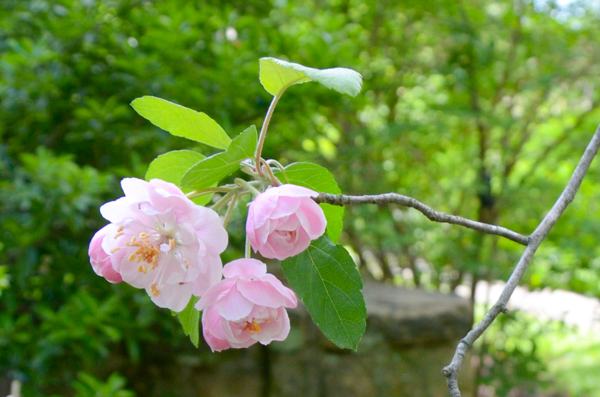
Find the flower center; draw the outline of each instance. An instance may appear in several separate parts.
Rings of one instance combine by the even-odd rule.
[[[298,231],[285,231],[277,230],[276,233],[282,237],[287,242],[293,241],[295,239],[297,232]]]
[[[139,266],[137,270],[145,274],[147,271],[146,265],[150,265],[149,270],[155,269],[158,265],[158,256],[160,253],[159,247],[150,243],[149,235],[144,232],[140,233],[138,239],[134,234],[130,241],[125,242],[125,246],[132,247],[138,247],[135,251],[129,255],[128,260],[133,261],[137,263],[144,262]]]
[[[147,228],[148,232],[124,236],[125,241],[120,241],[118,246],[112,249],[111,254],[123,248],[127,250],[128,255],[126,258],[130,263],[135,264],[137,272],[145,274],[155,269],[157,270],[149,276],[153,281],[149,286],[149,293],[154,297],[159,296],[164,285],[164,281],[171,275],[181,267],[186,272],[191,263],[183,255],[182,249],[184,248],[177,235],[172,231],[163,230],[158,231]],[[125,226],[121,225],[114,236],[115,240],[116,239],[126,234]],[[185,284],[180,281],[180,285]]]
[[[252,322],[246,322],[246,326],[242,329],[245,331],[251,334],[256,333],[260,333],[261,331],[260,325],[254,321],[254,319],[253,318]]]
[[[125,247],[137,247],[137,249],[129,255],[128,260],[132,262],[142,263],[137,269],[137,271],[146,274],[148,270],[152,270],[158,267],[158,256],[162,251],[167,252],[172,251],[176,246],[176,241],[170,237],[167,244],[161,244],[161,240],[156,244],[151,243],[149,234],[145,232],[141,232],[138,236],[133,235],[130,240],[125,242]],[[117,231],[114,237],[116,239],[125,234],[123,226],[120,226]],[[111,253],[114,253],[122,247],[117,247],[112,249]],[[160,239],[164,241],[164,237]]]

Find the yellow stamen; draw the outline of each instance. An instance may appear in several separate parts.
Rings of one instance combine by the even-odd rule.
[[[140,233],[139,237],[141,238],[139,239],[144,239],[150,236],[146,233],[144,232],[141,233]]]
[[[169,240],[169,245],[171,249],[174,249],[175,247],[175,241],[172,239]]]
[[[122,225],[116,230],[119,232],[123,231],[124,227]]]
[[[251,334],[254,333],[260,333],[261,331],[260,325],[253,320],[251,321],[253,322],[247,322],[247,323],[243,330]]]
[[[132,247],[136,247],[135,251],[128,256],[128,261],[135,261],[136,263],[145,262],[138,268],[138,271],[146,273],[148,269],[145,263],[150,264],[149,270],[152,270],[158,266],[158,257],[160,254],[160,248],[149,243],[150,239],[136,239],[136,236],[132,236],[131,241],[126,242],[124,246]],[[145,232],[140,233],[140,237],[147,236],[149,235]]]
[[[115,234],[114,238],[116,239],[124,234],[124,232],[122,231],[120,231],[116,234]]]
[[[111,249],[111,254],[119,250],[121,248],[119,247],[114,247],[116,248]]]
[[[159,295],[160,295],[160,291],[157,288],[157,283],[155,283],[150,286],[151,292],[151,294],[155,297]]]

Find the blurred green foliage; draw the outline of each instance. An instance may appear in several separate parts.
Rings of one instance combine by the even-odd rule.
[[[258,57],[271,56],[318,68],[351,67],[364,75],[363,94],[351,99],[313,83],[292,87],[279,102],[263,155],[283,162],[312,161],[329,168],[346,194],[396,192],[413,196],[437,209],[530,233],[560,193],[599,120],[597,82],[600,75],[598,13],[592,2],[580,0],[559,8],[553,1],[466,0],[385,1],[313,0],[259,2],[160,0],[0,0],[0,350],[0,374],[24,380],[25,395],[70,394],[98,386],[111,372],[105,369],[116,356],[143,363],[146,349],[168,339],[172,348],[187,342],[169,314],[156,309],[141,290],[109,284],[95,275],[88,264],[87,245],[94,232],[104,224],[96,208],[121,195],[117,182],[123,176],[143,177],[150,160],[171,149],[191,149],[210,156],[214,150],[165,133],[135,114],[128,104],[138,96],[154,95],[203,112],[219,122],[232,138],[251,124],[260,125],[271,97],[258,83]],[[366,274],[404,284],[451,292],[459,284],[506,277],[522,249],[512,242],[429,221],[410,209],[365,206],[347,209],[342,242],[354,248]],[[539,251],[525,282],[533,288],[552,286],[599,297],[600,170],[595,162],[574,202]],[[243,242],[242,214],[228,224],[235,248]],[[122,387],[119,377],[108,378],[107,389]],[[525,366],[531,359],[527,352],[516,356]],[[236,257],[232,249],[224,254],[225,261]],[[537,366],[526,377],[536,377]]]
[[[480,395],[505,396],[509,395],[576,396],[600,397],[597,385],[597,374],[600,367],[600,341],[595,330],[580,330],[561,321],[537,318],[533,315],[520,312],[510,312],[505,316],[501,316],[475,344],[471,361],[477,373],[476,386]],[[476,305],[476,319],[482,319],[485,312],[483,305]]]
[[[106,382],[99,380],[92,375],[81,371],[78,375],[78,381],[74,382],[74,387],[76,391],[75,397],[135,397],[135,393],[124,388],[126,381],[124,378],[117,373],[112,373],[108,378]]]

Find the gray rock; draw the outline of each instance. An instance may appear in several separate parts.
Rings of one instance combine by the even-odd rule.
[[[231,397],[314,397],[342,396],[349,397],[448,397],[448,389],[440,370],[451,361],[457,342],[469,331],[472,321],[472,312],[468,301],[455,296],[414,290],[408,290],[381,284],[366,284],[364,290],[368,313],[367,330],[356,351],[339,349],[325,338],[313,322],[303,306],[289,312],[292,325],[289,337],[284,342],[274,342],[266,347],[258,344],[248,349],[232,350],[211,354],[201,341],[200,351],[192,347],[176,354],[171,351],[156,351],[154,357],[163,357],[143,365],[143,375],[129,377],[131,387],[141,395],[152,397],[178,396]],[[474,383],[468,356],[460,376],[460,386],[464,397],[472,396]]]

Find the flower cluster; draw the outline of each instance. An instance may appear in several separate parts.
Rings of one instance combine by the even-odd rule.
[[[144,288],[156,305],[178,312],[184,309],[193,295],[201,298],[195,307],[202,312],[203,336],[213,351],[248,347],[257,342],[264,344],[287,338],[290,327],[286,308],[296,308],[297,299],[293,291],[287,288],[274,276],[266,272],[266,265],[259,260],[246,258],[232,261],[223,267],[220,256],[227,246],[228,236],[217,213],[211,209],[196,205],[174,184],[155,179],[148,182],[133,178],[125,178],[121,183],[125,196],[102,206],[99,211],[110,223],[95,234],[89,248],[90,261],[95,272],[111,283],[125,282],[137,288]],[[292,184],[269,188],[252,202],[247,218],[246,233],[253,249],[264,257],[282,260],[300,253],[325,232],[326,220],[322,210],[311,198],[318,193]]]

